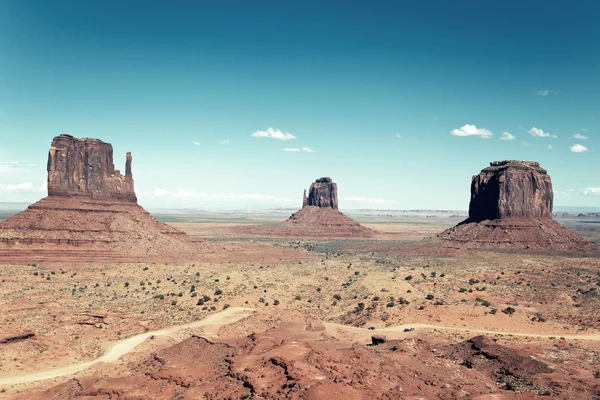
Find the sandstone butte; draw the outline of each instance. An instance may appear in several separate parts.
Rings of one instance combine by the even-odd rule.
[[[338,208],[338,191],[337,184],[333,182],[331,178],[327,177],[323,177],[318,179],[310,185],[308,197],[305,189],[303,197],[303,208],[291,215],[289,219],[284,222],[295,233],[302,236],[330,237],[368,237],[374,235],[375,231],[365,227],[344,214]]]
[[[181,257],[192,253],[194,243],[182,232],[153,218],[137,203],[132,172],[132,153],[126,155],[125,176],[113,166],[113,146],[98,139],[81,139],[68,135],[61,135],[54,138],[49,151],[47,168],[48,176],[48,196],[33,204],[25,210],[0,223],[0,262],[8,263],[51,262],[85,262],[136,261],[176,254]]]
[[[441,233],[439,237],[451,246],[462,245],[469,247],[478,247],[526,249],[532,248],[553,251],[582,251],[592,247],[592,243],[585,240],[552,219],[553,201],[553,194],[551,178],[538,162],[509,160],[492,162],[477,175],[473,176],[471,186],[471,198],[469,206],[469,217],[458,225]]]

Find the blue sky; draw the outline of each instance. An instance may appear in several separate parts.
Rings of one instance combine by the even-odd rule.
[[[47,151],[53,136],[66,132],[78,137],[96,137],[114,144],[116,168],[124,168],[125,151],[132,151],[134,177],[141,204],[150,207],[237,208],[300,206],[303,190],[317,177],[330,176],[339,184],[340,208],[467,209],[471,176],[496,159],[538,160],[553,178],[556,206],[600,206],[599,142],[600,138],[600,35],[597,27],[600,5],[597,1],[375,1],[132,1],[1,0],[0,5],[0,201],[34,201],[43,196]],[[290,140],[252,136],[256,132],[269,132]]]

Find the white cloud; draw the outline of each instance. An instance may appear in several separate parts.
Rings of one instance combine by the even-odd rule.
[[[261,201],[292,203],[297,202],[297,199],[278,198],[270,195],[260,194],[233,194],[211,193],[200,193],[194,192],[180,188],[172,192],[168,190],[157,188],[156,187],[152,193],[144,192],[140,192],[138,196],[145,198],[168,198],[176,200],[183,201],[198,199],[227,200],[227,201],[240,200]]]
[[[154,196],[158,197],[162,197],[168,195],[169,193],[169,191],[163,189],[157,188],[155,188],[154,191]]]
[[[555,196],[562,196],[566,197],[571,196],[571,193],[567,191],[555,190],[554,193]]]
[[[588,151],[588,148],[580,144],[576,144],[570,147],[571,152],[580,153]]]
[[[47,180],[44,180],[40,186],[38,190],[44,192],[48,191],[47,190]]]
[[[531,136],[538,137],[548,137],[557,138],[557,135],[554,135],[547,132],[545,132],[541,129],[534,127],[532,127],[528,132]]]
[[[552,145],[548,145],[548,149],[551,150],[553,149]]]
[[[222,145],[229,145],[232,143],[228,140],[223,140],[219,143]]]
[[[10,160],[8,161],[0,161],[0,172],[4,174],[7,173],[14,173],[19,172],[19,170],[21,166],[19,162]]]
[[[24,183],[16,184],[12,184],[0,185],[0,191],[26,191],[30,190],[33,186],[34,185],[30,182],[22,182]]]
[[[489,138],[494,135],[490,130],[483,128],[478,128],[474,125],[467,124],[458,129],[451,130],[451,135],[462,137],[471,136],[479,136],[482,138]]]
[[[434,116],[433,119],[437,120],[438,118],[438,116]]]
[[[288,152],[305,152],[314,153],[315,151],[310,148],[306,147],[301,147],[303,148],[285,148],[281,151]]]
[[[549,92],[548,90],[541,90],[537,92],[537,95],[546,96],[550,93]]]
[[[398,133],[396,133],[395,136],[397,138],[403,138],[401,137],[403,136]]]
[[[508,132],[502,132],[500,139],[501,140],[514,140],[516,137],[510,133]]]
[[[583,135],[579,133],[577,133],[573,135],[572,138],[580,140],[587,140],[588,138],[588,137]]]
[[[200,146],[200,143],[198,142],[193,142],[193,145],[198,146]]]
[[[587,187],[589,188],[584,188],[581,192],[582,194],[586,196],[591,195],[596,196],[600,196],[600,187]]]
[[[381,198],[371,197],[364,197],[346,196],[342,196],[341,195],[340,200],[347,201],[352,201],[368,203],[382,204],[383,203],[395,203],[392,201],[386,200]]]
[[[581,131],[586,132],[589,130],[585,128],[581,128]]]
[[[290,133],[285,133],[278,129],[274,129],[270,127],[263,131],[257,131],[252,134],[253,137],[262,138],[270,138],[280,140],[291,140],[297,138]]]

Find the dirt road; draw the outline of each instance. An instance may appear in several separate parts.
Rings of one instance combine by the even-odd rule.
[[[590,334],[562,334],[558,333],[550,334],[525,333],[521,332],[501,331],[496,331],[474,328],[470,328],[452,327],[436,325],[416,323],[408,323],[391,327],[380,328],[373,330],[369,330],[366,328],[354,327],[335,323],[325,322],[324,324],[328,333],[334,336],[339,332],[346,332],[366,337],[377,333],[390,334],[400,337],[405,337],[416,334],[420,330],[439,330],[465,332],[474,334],[497,335],[537,338],[561,338],[575,340],[600,341],[600,333]],[[413,332],[404,332],[404,329],[409,329],[414,328]]]
[[[132,351],[151,336],[157,336],[170,335],[183,329],[205,327],[203,336],[212,337],[216,336],[220,327],[236,322],[252,314],[254,310],[247,308],[237,308],[233,307],[202,320],[183,325],[175,326],[136,335],[113,344],[103,356],[88,362],[66,366],[61,368],[24,375],[0,378],[0,387],[9,385],[30,383],[74,374],[101,362],[115,362],[124,355]],[[586,335],[582,334],[543,334],[502,331],[495,331],[473,328],[463,328],[424,324],[407,324],[371,330],[334,323],[324,322],[327,333],[333,336],[338,336],[345,333],[353,335],[367,340],[371,335],[380,333],[400,338],[416,335],[420,330],[434,330],[457,331],[475,334],[501,335],[536,338],[548,338],[557,337],[574,340],[600,341],[600,333]],[[413,332],[403,332],[408,328],[414,328]]]
[[[104,355],[94,360],[78,364],[71,365],[55,369],[24,375],[0,378],[0,387],[9,385],[29,383],[71,375],[87,369],[96,364],[102,362],[108,363],[116,361],[124,355],[132,351],[139,345],[151,336],[167,336],[183,329],[206,327],[203,336],[211,337],[216,335],[220,327],[236,322],[252,314],[253,309],[232,307],[224,311],[212,315],[202,320],[182,325],[174,326],[155,331],[147,332],[133,336],[113,344]]]

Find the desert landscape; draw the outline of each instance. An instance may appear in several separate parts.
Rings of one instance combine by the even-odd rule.
[[[362,399],[526,399],[549,396],[567,399],[600,398],[600,252],[600,218],[595,214],[560,214],[566,227],[553,219],[551,179],[538,164],[515,161],[494,162],[472,181],[470,213],[435,211],[354,211],[356,221],[338,211],[338,186],[329,178],[318,178],[305,193],[301,211],[284,220],[285,210],[248,214],[156,213],[162,223],[139,206],[134,192],[131,153],[127,155],[125,177],[114,169],[110,143],[62,135],[53,139],[48,161],[48,197],[0,223],[0,348],[0,397],[15,399],[239,399],[262,398],[316,399],[327,398]]]
[[[427,1],[220,0],[206,1],[98,0],[0,0],[0,400],[532,400],[537,399],[600,400],[600,156],[599,1]]]

